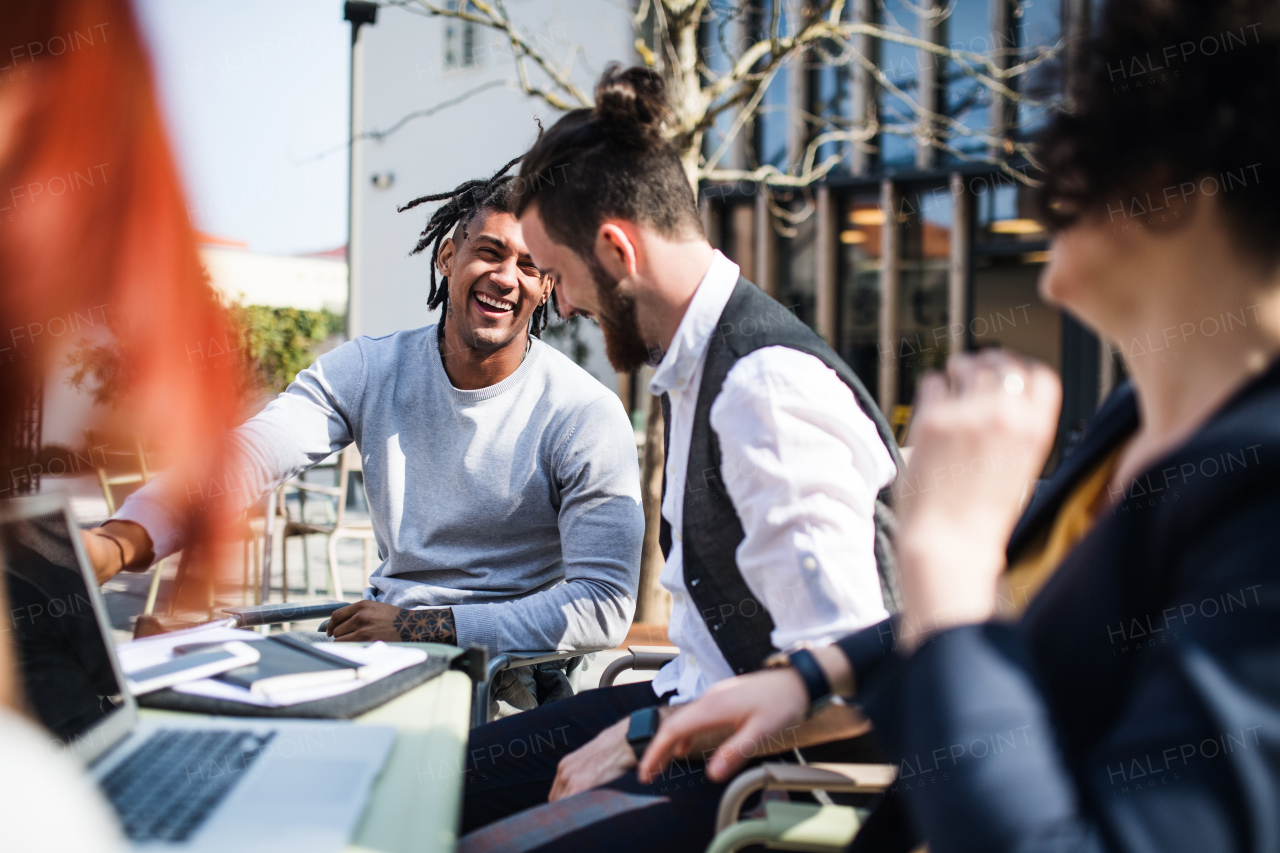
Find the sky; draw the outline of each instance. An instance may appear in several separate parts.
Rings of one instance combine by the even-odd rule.
[[[297,254],[331,249],[345,244],[347,225],[347,141],[349,114],[349,24],[342,20],[342,0],[133,0],[151,53],[170,136],[185,182],[193,223],[203,232],[247,243],[251,251],[273,254]]]

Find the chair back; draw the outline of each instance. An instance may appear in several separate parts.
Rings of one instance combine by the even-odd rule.
[[[150,459],[142,438],[137,435],[117,434],[94,429],[86,429],[85,433],[88,450],[110,515],[115,513],[123,497],[118,500],[116,486],[143,485],[155,476],[155,467]]]

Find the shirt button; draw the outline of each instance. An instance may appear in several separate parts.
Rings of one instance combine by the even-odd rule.
[[[803,558],[801,562],[802,568],[808,571],[812,571],[818,569],[818,564],[815,558],[811,555]]]

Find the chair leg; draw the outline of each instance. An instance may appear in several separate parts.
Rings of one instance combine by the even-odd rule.
[[[499,672],[506,670],[512,661],[507,654],[499,654],[490,658],[487,665],[484,679],[475,681],[473,685],[472,714],[471,728],[475,728],[489,722],[489,709],[493,684]]]
[[[343,592],[338,570],[337,549],[338,536],[330,535],[328,541],[329,597],[335,600],[344,600]]]
[[[281,559],[281,570],[282,578],[281,582],[282,596],[282,602],[288,602],[288,576],[287,563],[288,537],[282,538]]]
[[[152,615],[154,610],[158,595],[159,587],[161,582],[164,565],[167,560],[162,560],[153,567],[153,576],[150,583],[147,597],[143,612],[146,615]]]
[[[260,546],[258,538],[254,537],[253,548],[253,604],[258,605],[262,604],[261,583],[261,579],[264,555],[263,552],[269,541],[264,535]]]
[[[308,597],[313,597],[315,593],[315,587],[309,558],[308,537],[305,535],[298,537],[302,547],[304,570],[305,586]]]
[[[170,593],[165,610],[165,615],[172,616],[174,612],[174,606],[179,597],[181,589],[186,581],[187,569],[187,552],[184,551],[179,559]]]

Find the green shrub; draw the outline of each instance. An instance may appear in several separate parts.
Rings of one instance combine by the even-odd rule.
[[[282,392],[300,371],[310,366],[320,353],[319,347],[333,336],[342,334],[345,324],[345,317],[327,310],[313,311],[290,308],[274,308],[257,305],[243,306],[236,304],[230,307],[233,320],[241,332],[245,355],[257,375],[259,387],[272,395]]]
[[[222,357],[236,358],[237,380],[242,405],[248,406],[265,395],[273,396],[283,391],[299,372],[312,364],[327,342],[343,333],[345,317],[327,310],[315,311],[234,303],[225,307],[236,334],[236,346],[228,345]],[[126,333],[123,346],[120,330],[112,328],[117,337],[106,343],[97,343],[83,338],[65,360],[64,367],[73,370],[66,383],[78,391],[92,394],[95,403],[116,406],[127,400],[131,389],[133,373]]]

